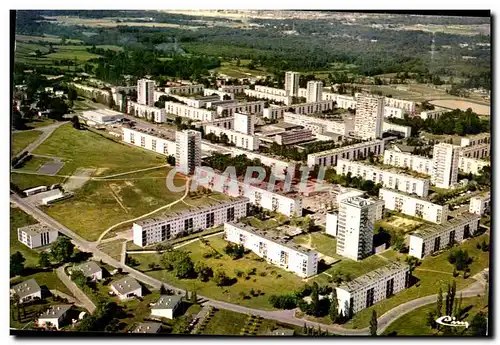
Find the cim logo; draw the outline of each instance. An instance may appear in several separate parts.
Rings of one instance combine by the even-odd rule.
[[[437,319],[436,318],[436,323],[447,326],[456,327],[463,327],[467,328],[469,327],[469,323],[467,322],[457,321],[455,317],[447,316],[442,316]]]

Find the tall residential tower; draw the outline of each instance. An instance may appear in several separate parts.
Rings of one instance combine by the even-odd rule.
[[[181,131],[176,131],[176,167],[177,171],[186,175],[194,174],[196,166],[201,166],[201,133],[197,131],[191,130],[185,130]]]
[[[312,80],[314,81],[309,81],[307,84],[307,95],[306,99],[308,103],[317,102],[323,101],[322,100],[322,99],[323,82],[319,81],[316,81]]]
[[[435,145],[434,144],[432,164],[433,163],[431,178],[431,183],[437,186],[435,187],[448,189],[456,185],[458,179],[459,155],[461,150],[460,146],[444,143],[440,143]]]
[[[154,97],[155,83],[153,80],[145,79],[140,79],[139,81],[138,79],[137,90],[137,102],[140,104],[144,105],[153,106],[154,104]]]
[[[357,96],[356,114],[355,117],[355,134],[363,139],[374,139],[382,137],[382,132],[384,112],[384,98],[385,97],[361,94]]]
[[[299,78],[300,74],[297,72],[295,72],[290,71],[285,73],[285,86],[286,96],[298,96],[299,88]]]

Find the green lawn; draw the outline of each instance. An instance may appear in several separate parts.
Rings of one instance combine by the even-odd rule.
[[[33,119],[32,121],[28,122],[25,123],[26,126],[30,128],[38,128],[46,126],[52,124],[56,123],[56,120],[52,119],[45,118],[43,119]]]
[[[384,331],[383,335],[412,336],[417,336],[436,335],[437,331],[428,326],[426,320],[428,313],[436,310],[436,304],[434,303],[421,307],[404,315],[389,325],[389,327]],[[462,307],[468,309],[468,310],[460,320],[471,322],[474,316],[480,311],[487,312],[487,308],[484,305],[484,298],[480,297],[473,297],[471,298],[464,298],[462,302]],[[459,299],[457,298],[454,303],[459,303]],[[465,330],[462,327],[461,330]]]
[[[55,289],[68,295],[72,297],[72,294],[68,288],[60,281],[56,274],[55,270],[53,271],[42,271],[32,274],[24,276],[16,277],[10,280],[10,285],[12,286],[29,279],[34,278],[37,282],[40,287],[46,286],[50,290]]]
[[[245,326],[248,316],[245,314],[235,312],[223,309],[220,309],[215,312],[213,317],[210,320],[208,324],[201,334],[212,335],[240,335],[241,330]]]
[[[25,171],[36,172],[43,164],[47,162],[52,161],[51,159],[43,157],[39,157],[33,156],[32,158],[25,163],[19,168],[17,169]]]
[[[11,151],[13,156],[14,156],[21,152],[25,148],[36,140],[41,134],[41,132],[37,130],[28,131],[12,133],[11,142]]]
[[[65,124],[56,129],[53,134],[40,145],[33,153],[37,154],[57,156],[63,158],[65,164],[59,173],[61,175],[71,175],[78,167],[99,169],[94,174],[96,175],[112,174],[161,165],[165,163],[165,157],[137,148],[131,147],[110,139],[90,130],[75,130],[71,124]]]
[[[23,255],[26,260],[25,263],[25,267],[36,267],[38,263],[38,253],[25,245],[18,241],[17,229],[21,227],[38,223],[34,218],[27,214],[19,208],[10,206],[10,255],[18,251]]]
[[[160,263],[160,254],[138,254],[128,255],[140,263],[138,269],[153,277],[173,284],[178,287],[191,290],[196,288],[199,294],[216,299],[262,309],[271,309],[268,299],[271,295],[290,292],[304,285],[304,281],[294,274],[262,261],[253,253],[246,254],[244,258],[233,260],[222,252],[227,243],[221,236],[209,237],[209,247],[198,241],[188,244],[180,249],[189,252],[193,262],[203,261],[214,270],[223,269],[230,278],[238,278],[232,286],[218,287],[213,281],[203,282],[193,279],[177,279],[172,272],[161,270],[150,271],[148,263]],[[256,291],[260,290],[265,294],[244,300],[239,294],[243,291],[248,297],[252,288]],[[218,259],[212,257],[203,259],[203,253],[210,252],[215,250],[223,256]],[[236,269],[246,273],[243,277],[236,277]],[[246,271],[256,268],[256,274],[247,276]]]
[[[123,243],[127,240],[123,239],[119,239],[121,240],[116,240],[104,243],[99,245],[98,249],[109,255],[116,260],[120,261],[123,245]]]
[[[342,258],[336,254],[336,238],[330,237],[324,233],[318,231],[313,233],[298,235],[293,238],[296,243],[315,250],[322,254],[335,258]]]
[[[100,55],[89,53],[86,49],[89,47],[85,46],[80,46],[78,45],[74,46],[69,46],[57,45],[53,47],[57,49],[57,52],[46,55],[47,58],[53,60],[64,60],[62,59],[76,60],[77,62],[90,60],[91,59],[100,57]]]
[[[49,297],[42,300],[37,304],[33,304],[25,306],[25,313],[24,315],[21,307],[20,312],[20,319],[18,319],[17,312],[15,309],[10,311],[10,327],[17,329],[30,329],[34,326],[33,321],[38,314],[43,312],[53,305],[57,305],[63,303],[60,301],[54,301],[53,297]]]
[[[86,183],[83,187],[76,191],[74,197],[58,203],[43,208],[46,213],[70,228],[84,238],[91,241],[97,240],[100,234],[109,227],[117,223],[138,217],[179,199],[184,193],[174,193],[168,190],[165,181],[167,173],[167,167],[144,172],[127,175],[108,180],[93,180]],[[182,177],[176,177],[175,184],[179,186],[185,183]]]
[[[63,177],[41,175],[25,174],[13,172],[10,175],[10,181],[20,189],[21,191],[27,189],[43,185],[48,186],[52,184],[60,183],[64,181]]]

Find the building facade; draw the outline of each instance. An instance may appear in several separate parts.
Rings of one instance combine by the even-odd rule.
[[[394,132],[398,134],[404,136],[402,137],[407,138],[411,136],[411,127],[409,126],[400,125],[387,121],[383,121],[382,129],[383,133],[390,132]]]
[[[238,132],[250,135],[254,135],[255,121],[255,115],[239,113],[235,113],[234,116],[234,130]]]
[[[298,97],[299,95],[299,83],[300,73],[296,72],[289,71],[285,73],[285,91],[287,96],[293,96]]]
[[[384,153],[384,164],[402,168],[407,168],[411,170],[422,174],[431,175],[432,172],[433,162],[431,158],[429,158],[405,152],[401,152],[391,149],[386,149]]]
[[[193,107],[180,103],[168,101],[165,104],[165,109],[166,113],[171,114],[178,116],[185,117],[195,120],[208,122],[212,121],[217,117],[217,113],[214,111],[206,109]]]
[[[139,79],[137,85],[137,103],[144,105],[153,106],[155,101],[154,97],[155,89],[155,83],[153,80],[145,79]]]
[[[437,187],[447,189],[454,187],[457,183],[458,178],[459,160],[460,146],[443,143],[434,145],[433,154],[433,168],[431,176],[431,182]]]
[[[395,107],[385,106],[384,109],[384,117],[391,117],[403,119],[404,117],[404,109]]]
[[[322,99],[323,83],[324,82],[311,80],[312,81],[308,81],[307,86],[306,95],[306,99],[308,103],[316,102],[320,102]]]
[[[378,139],[377,140],[369,141],[341,147],[325,151],[315,153],[307,155],[307,163],[310,168],[315,165],[326,166],[336,166],[338,159],[363,159],[368,157],[369,153],[374,153],[375,156],[384,153],[384,140]]]
[[[384,101],[386,106],[401,108],[405,110],[410,116],[413,116],[415,112],[415,102],[413,101],[403,100],[389,97],[385,97]]]
[[[201,134],[199,131],[191,130],[184,130],[182,131],[176,131],[176,170],[186,175],[189,175],[194,173],[196,167],[201,166]]]
[[[130,144],[161,154],[166,155],[176,155],[176,142],[169,139],[160,133],[147,132],[143,130],[133,129],[122,127],[123,135],[123,141]]]
[[[363,139],[376,139],[382,137],[384,110],[384,99],[383,97],[361,94],[357,96],[357,101],[354,133]]]
[[[196,84],[194,85],[185,85],[166,87],[165,89],[165,93],[172,95],[177,94],[175,95],[184,94],[190,95],[195,94],[199,94],[203,93],[205,87],[201,84]]]
[[[490,162],[485,160],[471,158],[463,156],[459,156],[459,168],[462,172],[467,173],[471,173],[475,175],[479,175],[480,174],[482,169],[487,166],[490,166]]]
[[[481,216],[486,214],[490,214],[491,210],[491,198],[490,191],[486,193],[472,197],[470,200],[469,211],[471,213],[476,214]]]
[[[280,145],[289,145],[312,140],[313,136],[311,131],[307,129],[291,129],[293,130],[285,131],[275,135],[275,142]]]
[[[162,123],[166,122],[166,111],[164,108],[160,108],[152,106],[142,104],[135,102],[129,101],[127,104],[127,113],[136,117],[145,118],[149,120],[153,120],[157,123]]]
[[[45,224],[37,223],[38,224],[29,225],[24,227],[18,228],[18,240],[25,245],[31,249],[46,246],[56,241],[58,237],[58,231],[52,228]]]
[[[318,266],[318,253],[312,250],[301,247],[291,241],[270,235],[264,231],[252,227],[242,223],[229,222],[224,224],[224,236],[227,241],[242,245],[267,261],[267,262],[292,272],[301,277],[308,277],[316,274]]]
[[[259,139],[253,135],[251,135],[235,131],[236,130],[227,129],[220,127],[212,125],[205,125],[205,134],[212,133],[218,136],[225,134],[228,138],[230,143],[232,143],[236,146],[250,151],[254,151],[258,150],[260,143]]]

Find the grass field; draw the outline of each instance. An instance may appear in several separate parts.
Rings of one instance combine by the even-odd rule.
[[[247,67],[250,60],[240,60],[240,66],[237,66],[235,61],[226,62],[228,61],[221,62],[221,67],[216,68],[211,71],[226,75],[235,78],[245,78],[257,76],[266,76],[270,74],[260,67],[252,70]]]
[[[15,35],[15,40],[20,42],[33,41],[41,41],[45,42],[56,43],[56,44],[61,43],[62,39],[58,36],[50,35],[37,36],[21,35]],[[81,40],[71,39],[66,39],[66,42],[69,43],[78,44],[83,42]]]
[[[232,286],[218,287],[213,281],[203,282],[193,279],[177,279],[172,272],[161,270],[150,271],[148,263],[159,263],[160,256],[156,254],[135,254],[130,256],[140,263],[138,269],[153,277],[173,284],[178,287],[192,290],[196,288],[198,294],[229,302],[259,308],[268,309],[272,308],[268,301],[269,296],[292,291],[302,286],[304,282],[294,274],[262,261],[255,255],[251,253],[237,260],[233,260],[222,252],[227,243],[220,235],[208,238],[209,246],[205,246],[199,240],[182,247],[183,251],[189,252],[194,263],[202,261],[211,267],[215,271],[221,268],[231,278],[237,278],[236,282]],[[241,291],[248,296],[252,288],[259,290],[264,294],[249,299],[245,299],[240,296]],[[218,259],[212,257],[203,259],[203,254],[214,250],[223,256]],[[236,277],[236,270],[245,272],[245,277]],[[246,271],[256,268],[256,274],[246,275]]]
[[[239,335],[242,329],[246,323],[247,315],[223,309],[218,309],[214,314],[210,321],[204,330],[201,334],[212,335]]]
[[[46,126],[52,124],[56,122],[56,120],[52,119],[45,118],[43,119],[34,119],[31,121],[24,124],[29,128],[38,128]]]
[[[112,257],[114,259],[120,261],[123,245],[123,243],[127,240],[123,239],[119,239],[121,240],[116,240],[104,243],[99,245],[98,249]]]
[[[22,167],[18,168],[19,170],[26,171],[35,172],[45,163],[49,161],[51,161],[51,159],[43,157],[39,157],[33,156],[32,158],[25,163],[24,163]]]
[[[12,133],[11,142],[11,152],[13,156],[14,156],[21,152],[25,148],[36,140],[41,134],[41,132],[37,130],[28,131]]]
[[[429,305],[421,307],[404,315],[389,325],[389,327],[384,331],[383,335],[412,336],[421,336],[434,335],[438,334],[436,330],[427,325],[426,319],[428,313],[436,310],[436,304],[434,303]],[[484,298],[478,297],[474,297],[470,298],[464,298],[462,301],[462,307],[468,310],[459,321],[467,321],[470,323],[475,315],[480,311],[487,312],[488,308],[485,308],[484,303]],[[459,303],[459,299],[457,298],[454,303]],[[461,330],[465,330],[462,327]]]
[[[333,258],[341,258],[336,253],[336,239],[328,236],[322,232],[314,232],[312,233],[299,235],[294,237],[293,239],[296,243],[301,245],[307,248],[313,249],[325,255],[329,256]]]
[[[50,155],[63,158],[65,165],[59,172],[60,175],[71,175],[78,167],[98,169],[95,175],[113,174],[156,166],[165,164],[165,157],[137,148],[126,145],[110,139],[90,130],[75,130],[71,124],[64,124],[55,130],[53,134],[40,145],[33,153],[44,155]]]
[[[480,115],[490,115],[490,106],[468,101],[462,100],[457,100],[443,99],[441,100],[432,100],[428,102],[432,104],[441,107],[452,109],[459,109],[464,111],[468,109],[468,108],[472,108],[473,112],[474,112]]]
[[[10,181],[15,185],[21,190],[23,190],[43,185],[48,186],[53,184],[60,183],[64,181],[63,177],[41,175],[25,174],[13,172],[10,175]]]
[[[10,206],[10,253],[11,255],[18,251],[21,253],[26,260],[25,263],[25,267],[36,267],[38,263],[38,253],[18,241],[18,236],[17,229],[21,227],[38,223],[34,218],[27,214],[19,208]]]
[[[116,179],[102,180],[92,180],[86,183],[83,187],[76,191],[74,197],[63,202],[54,204],[43,209],[50,215],[86,239],[92,241],[97,240],[100,234],[109,227],[117,223],[138,217],[177,200],[184,192],[174,193],[167,189],[165,179],[167,172],[166,168],[126,175]],[[175,183],[178,187],[184,183],[184,179],[176,178]]]

